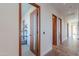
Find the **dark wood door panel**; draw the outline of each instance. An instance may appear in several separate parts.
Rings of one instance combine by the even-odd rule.
[[[52,21],[53,25],[52,24],[53,28],[52,26],[53,30],[53,45],[57,45],[57,18],[54,14],[52,17]]]

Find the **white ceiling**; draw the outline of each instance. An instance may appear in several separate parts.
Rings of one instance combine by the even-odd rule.
[[[67,15],[73,13],[71,14],[75,13],[75,11],[79,10],[79,3],[51,3],[52,7],[57,11],[63,15]]]

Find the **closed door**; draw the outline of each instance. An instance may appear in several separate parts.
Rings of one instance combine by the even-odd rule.
[[[38,44],[37,39],[37,30],[38,32],[37,27],[38,27],[37,22],[38,17],[37,13],[37,9],[35,9],[30,15],[30,50],[37,55],[38,51],[37,46],[38,45],[37,42]]]
[[[52,26],[53,30],[53,45],[56,46],[57,44],[57,18],[54,14],[52,17],[53,28]]]

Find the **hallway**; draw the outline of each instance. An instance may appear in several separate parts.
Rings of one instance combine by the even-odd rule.
[[[56,47],[55,47],[49,52],[44,56],[79,56],[79,40],[66,40],[61,44],[63,45],[60,45]]]

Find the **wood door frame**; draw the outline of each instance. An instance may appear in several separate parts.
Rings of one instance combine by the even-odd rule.
[[[56,16],[53,14],[52,17],[52,37],[53,35],[52,39],[52,47],[55,47],[57,44],[57,35],[56,34],[56,39],[55,45],[54,42],[54,34],[53,36],[54,32],[55,32],[56,32],[56,33],[57,34],[57,21],[57,16]],[[55,31],[54,30],[54,28],[53,19],[54,21],[53,17],[54,15],[56,18],[56,31]]]
[[[22,50],[21,41],[21,17],[22,19],[21,12],[21,3],[19,3],[19,56],[23,55],[22,54]]]
[[[57,18],[60,20],[60,44],[62,44],[62,19],[61,18]]]
[[[34,6],[38,9],[38,40],[37,38],[38,44],[38,52],[37,56],[40,56],[40,6],[35,3],[28,3]],[[22,52],[21,39],[21,23],[22,13],[21,9],[22,11],[21,7],[22,9],[21,4],[20,2],[19,5],[19,56],[22,56]]]

